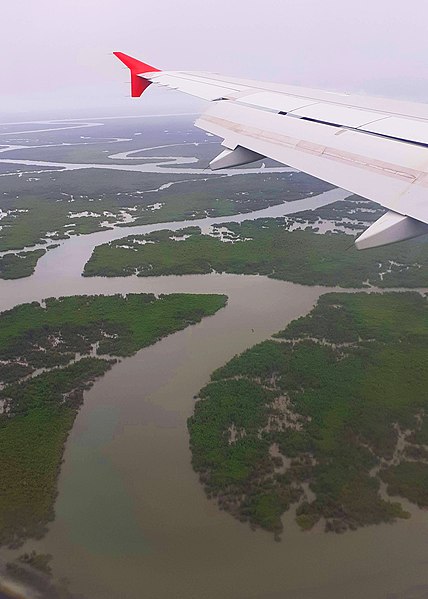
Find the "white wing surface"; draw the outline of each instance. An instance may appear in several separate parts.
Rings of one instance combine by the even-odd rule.
[[[225,150],[210,163],[213,170],[241,165],[267,157],[295,168],[378,203],[387,208],[388,212],[356,240],[356,246],[361,249],[383,245],[428,233],[428,105],[386,99],[340,94],[305,88],[224,77],[215,74],[180,71],[161,71],[121,53],[114,54],[131,69],[132,96],[139,96],[151,83],[185,92],[212,102],[208,109],[195,123],[197,127],[222,138]]]

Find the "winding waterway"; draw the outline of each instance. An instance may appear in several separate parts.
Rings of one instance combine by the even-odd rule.
[[[305,210],[317,208],[345,198],[350,194],[340,189],[334,189],[327,192],[300,200],[276,205],[259,211],[231,216],[152,224],[139,226],[121,227],[82,236],[74,236],[63,242],[54,250],[50,250],[39,261],[33,276],[29,278],[13,280],[0,280],[0,310],[8,309],[17,304],[46,298],[51,296],[96,293],[105,294],[139,292],[143,289],[152,292],[174,292],[176,281],[181,281],[182,277],[167,277],[142,279],[137,277],[119,278],[87,278],[81,277],[84,265],[90,257],[94,248],[98,245],[130,235],[137,235],[164,229],[176,230],[189,226],[198,226],[206,233],[214,223],[237,222],[258,218],[279,217]]]
[[[288,513],[281,544],[265,531],[253,532],[208,501],[191,466],[186,421],[193,409],[194,397],[208,381],[211,372],[233,356],[285,326],[291,320],[308,312],[327,288],[302,286],[255,276],[217,275],[147,278],[83,278],[79,275],[94,246],[119,237],[165,228],[177,229],[191,224],[206,228],[214,222],[237,221],[263,216],[279,216],[300,209],[312,208],[345,197],[345,192],[334,190],[313,198],[273,207],[257,213],[230,217],[117,229],[69,239],[40,259],[35,274],[29,279],[0,282],[0,309],[54,295],[143,292],[165,293],[176,292],[226,293],[230,298],[227,307],[199,324],[170,336],[116,365],[87,393],[66,447],[65,459],[59,481],[56,517],[44,539],[26,544],[25,548],[53,554],[54,576],[69,578],[72,589],[91,599],[202,599],[248,599],[340,599],[425,597],[427,592],[428,524],[426,513],[408,506],[414,517],[391,526],[381,525],[342,535],[326,534],[319,530],[302,533]]]

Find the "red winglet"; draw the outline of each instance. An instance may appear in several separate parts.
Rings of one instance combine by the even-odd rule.
[[[113,54],[129,68],[131,72],[131,97],[140,97],[145,90],[152,82],[139,76],[149,72],[159,72],[160,70],[136,59],[121,52],[114,52]]]

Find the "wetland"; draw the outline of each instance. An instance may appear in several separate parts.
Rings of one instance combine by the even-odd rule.
[[[96,246],[127,237],[199,226],[203,236],[217,227],[220,237],[237,236],[228,215],[196,220],[192,214],[186,222],[141,224],[125,229],[122,215],[100,231],[59,240],[60,245],[40,257],[33,275],[25,279],[0,281],[0,309],[45,311],[48,304],[56,317],[42,324],[47,336],[33,333],[24,343],[27,362],[5,370],[4,390],[28,385],[35,399],[37,378],[48,386],[51,373],[71,370],[75,390],[78,369],[103,365],[105,375],[83,376],[82,401],[73,414],[56,485],[54,516],[38,539],[27,540],[21,548],[0,550],[2,560],[32,567],[31,562],[48,566],[55,580],[68,578],[68,592],[85,597],[183,597],[295,597],[300,599],[408,597],[426,590],[426,537],[428,526],[424,506],[426,422],[422,411],[426,324],[423,278],[413,294],[355,294],[356,289],[297,284],[264,276],[220,273],[156,276],[80,277]],[[126,324],[122,301],[153,293],[152,303],[163,302],[163,294],[208,294],[221,307],[228,296],[227,307],[150,345],[128,332],[139,326],[135,309]],[[307,213],[291,218],[290,204],[261,205],[258,214],[237,215],[233,220],[241,222],[254,217],[286,217],[288,228],[335,229],[359,230],[377,209],[356,199],[344,211],[335,202],[347,192],[325,190],[294,201]],[[203,422],[204,401],[214,412],[210,424],[222,422],[218,447],[226,454],[223,471],[206,465],[206,446],[194,442],[214,433]],[[254,445],[256,473],[245,481],[250,504],[239,504],[227,476],[243,474],[245,464],[245,436]],[[78,175],[76,156],[67,158],[68,147],[60,148],[71,165],[19,164],[26,174],[6,175],[6,179],[33,177],[32,169],[60,169]],[[123,153],[138,149],[129,126],[113,126],[110,135]],[[40,373],[33,342],[43,348],[52,363],[52,371]],[[253,409],[250,415],[238,389],[230,393],[232,381],[243,384]],[[23,341],[24,328],[33,324],[26,311],[15,334]],[[60,329],[69,346],[51,347]],[[157,192],[152,194],[150,218],[157,218]],[[67,143],[79,144],[74,130],[66,130]],[[358,457],[351,473],[347,469],[352,452]],[[176,163],[174,177],[189,176]],[[388,366],[389,354],[398,374],[393,378]],[[354,418],[358,423],[361,436],[351,430]],[[383,392],[377,375],[389,381]],[[377,270],[382,274],[394,265],[387,263]],[[345,381],[355,385],[346,396]],[[112,305],[115,318],[105,322]],[[325,534],[325,527],[345,534]],[[405,369],[411,354],[412,372]],[[341,455],[344,439],[349,450]],[[5,162],[3,169],[19,168]]]

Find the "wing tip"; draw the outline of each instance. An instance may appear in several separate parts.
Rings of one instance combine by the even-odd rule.
[[[140,97],[151,83],[152,82],[144,78],[144,73],[155,72],[159,72],[160,70],[152,66],[122,52],[114,51],[113,54],[115,56],[130,69],[131,75],[131,97]]]
[[[114,51],[113,54],[124,64],[130,69],[132,73],[136,75],[151,72],[159,72],[159,69],[141,61],[131,56],[119,51]]]

